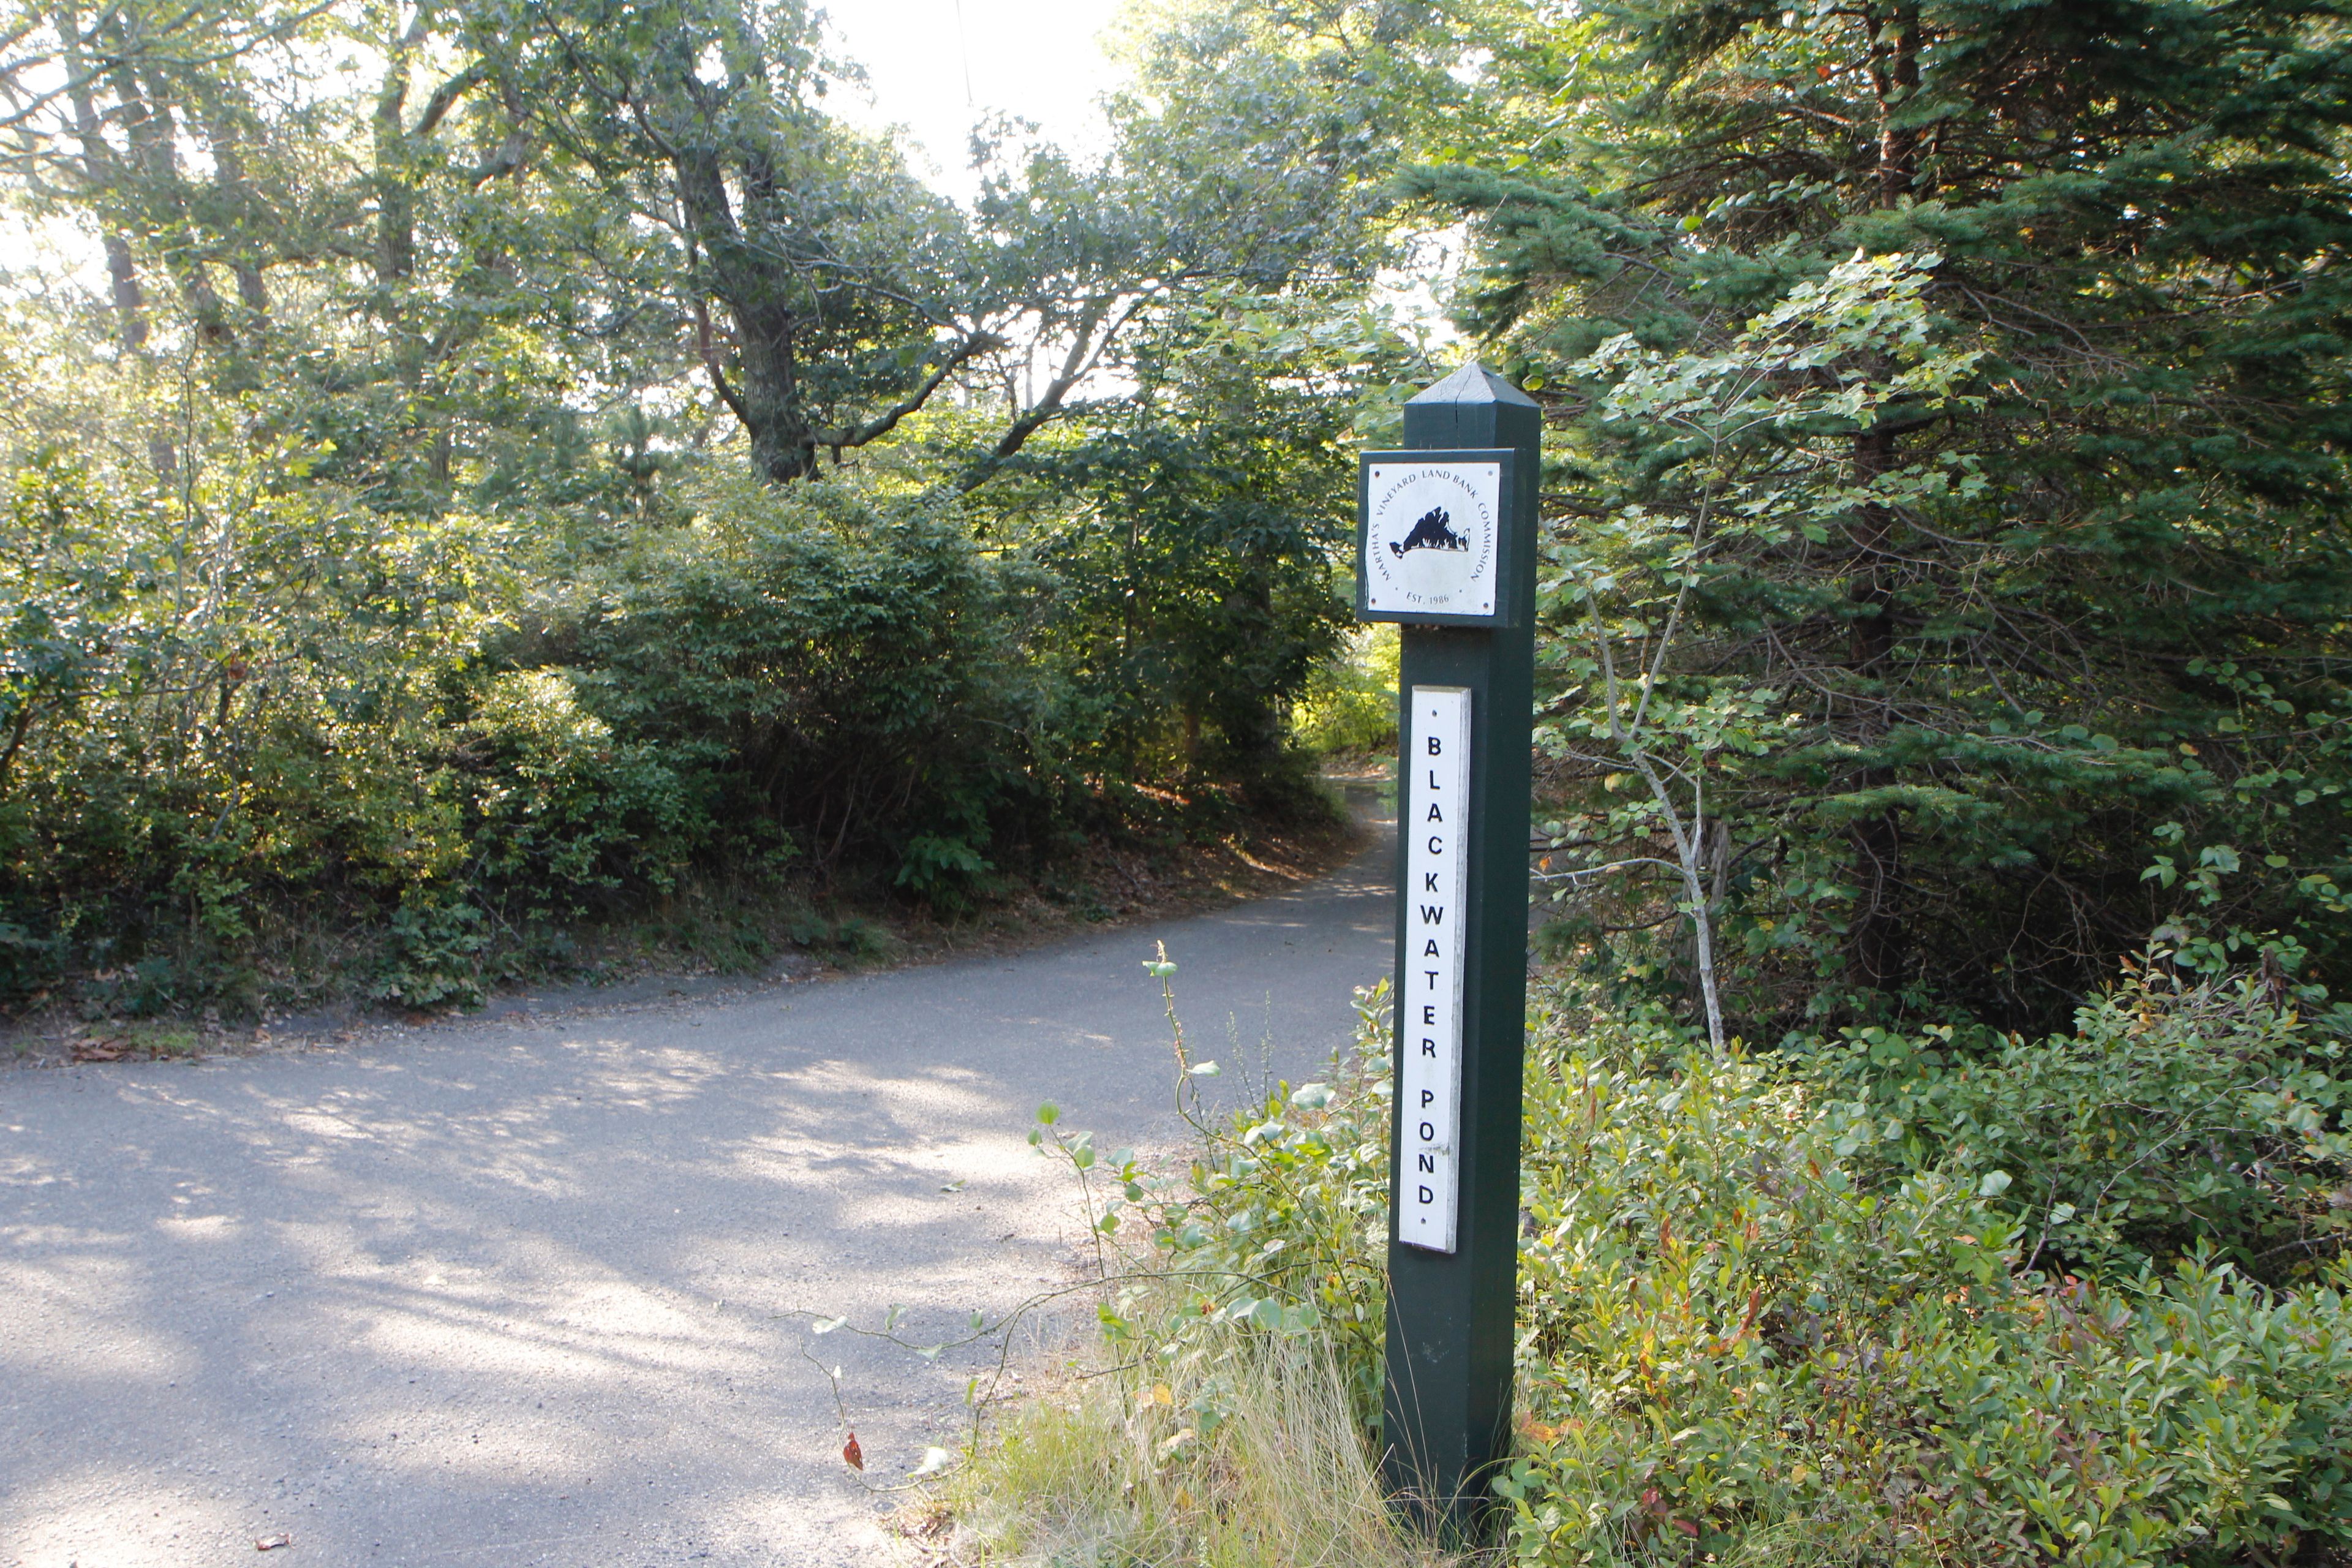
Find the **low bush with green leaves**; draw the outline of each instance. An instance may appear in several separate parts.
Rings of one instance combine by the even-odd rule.
[[[2199,977],[2158,948],[2137,962],[2124,983],[2080,1010],[2074,1032],[2043,1039],[1937,1026],[1911,1036],[1875,1027],[1850,1029],[1833,1041],[1805,1041],[1807,1075],[1853,1101],[1877,1134],[1860,1142],[1892,1170],[1939,1169],[1982,1182],[2028,1230],[2026,1268],[2129,1272],[2203,1248],[2251,1276],[2278,1282],[2307,1279],[2341,1247],[2352,1206],[2352,1142],[2343,1133],[2346,1018],[2317,998],[2299,997],[2273,975]]]
[[[1189,770],[1239,755],[1213,746],[1182,757],[1121,730],[1145,719],[1098,699],[1102,675],[1070,661],[1071,642],[1095,634],[1042,549],[983,549],[957,504],[845,481],[776,489],[697,469],[625,517],[382,513],[278,451],[211,468],[173,494],[152,494],[51,453],[19,467],[0,492],[0,1008],[60,996],[100,1013],[278,1008],[337,992],[408,1009],[471,1005],[500,976],[560,963],[583,933],[677,931],[703,906],[730,932],[730,913],[796,905],[811,888],[872,906],[895,897],[950,919],[1108,836],[1231,835],[1244,805],[1262,819],[1328,812],[1319,797],[1281,788],[1292,754],[1246,778]],[[1303,678],[1303,655],[1232,687],[1262,718]],[[722,949],[772,952],[782,931]]]
[[[1856,1030],[1798,1051],[1715,1053],[1673,1023],[1592,1009],[1591,992],[1555,984],[1532,1015],[1526,1088],[1517,1451],[1495,1483],[1504,1512],[1500,1555],[1526,1564],[2082,1564],[2107,1568],[2336,1562],[2352,1547],[2352,1275],[2336,1243],[2352,1189],[2334,1082],[2340,1019],[2262,977],[2202,977],[2153,960],[2082,1012],[2075,1031],[2042,1039]],[[1325,1083],[1272,1089],[1231,1123],[1203,1124],[1191,1169],[1166,1191],[1137,1184],[1110,1201],[1151,1221],[1151,1247],[1129,1258],[1102,1316],[1114,1363],[1186,1393],[1181,1424],[1201,1434],[1262,1400],[1251,1345],[1318,1344],[1376,1455],[1388,1172],[1384,994],[1366,994],[1360,1044]]]
[[[1193,1120],[1199,1139],[1189,1169],[1174,1186],[1135,1190],[1130,1198],[1151,1223],[1150,1262],[1119,1294],[1108,1324],[1116,1341],[1135,1342],[1139,1354],[1185,1369],[1212,1359],[1224,1325],[1281,1336],[1312,1335],[1329,1346],[1360,1419],[1371,1429],[1379,1420],[1389,1160],[1387,1105],[1391,1085],[1385,1040],[1390,992],[1385,983],[1356,996],[1360,1026],[1354,1047],[1334,1062],[1329,1082],[1268,1085],[1257,1102],[1220,1124]],[[1181,1072],[1195,1073],[1204,1065],[1187,1061],[1180,1030],[1176,1044]],[[1222,1416],[1211,1403],[1197,1414],[1213,1426]],[[1201,1385],[1212,1397],[1219,1385],[1213,1377]]]
[[[2072,1274],[2048,1267],[2046,1196],[1986,1157],[1981,1121],[1915,1099],[1909,1123],[1814,1058],[1708,1055],[1669,1028],[1559,1012],[1540,1016],[1531,1038],[1522,1288],[1524,1449],[1500,1485],[1512,1508],[1511,1551],[1528,1563],[1669,1562],[2158,1564],[2285,1561],[2308,1542],[2352,1543],[2352,1322],[2342,1265],[2317,1262],[2292,1290],[2252,1279],[2189,1228],[2143,1232],[2202,1250],[2102,1254],[2114,1268]],[[1982,1078],[2046,1083],[2106,1047],[2098,1031],[2129,1016],[2158,1038],[2279,1039],[2292,1026],[2246,993],[2134,985],[2085,1013],[2084,1034],[2008,1047]],[[2242,1134],[2337,1172],[2269,1079],[2275,1060],[2247,1049],[2232,1083],[2211,1071],[2201,1098],[2276,1107],[2273,1122]],[[2212,1189],[2203,1162],[2155,1158],[2140,1166],[2136,1203],[2191,1205]],[[2151,1117],[2133,1147],[2161,1154],[2167,1124]],[[2247,1198],[2294,1205],[2304,1188],[2291,1183]],[[2116,1173],[2094,1152],[2076,1181]],[[2037,1134],[2021,1127],[2003,1157],[2016,1156]]]

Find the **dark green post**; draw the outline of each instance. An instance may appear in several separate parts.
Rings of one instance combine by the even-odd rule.
[[[1390,1485],[1461,1535],[1476,1532],[1490,1469],[1507,1456],[1510,1441],[1526,979],[1534,599],[1540,415],[1533,400],[1474,363],[1407,404],[1404,450],[1363,457],[1360,613],[1402,623],[1396,1056],[1384,1468]]]

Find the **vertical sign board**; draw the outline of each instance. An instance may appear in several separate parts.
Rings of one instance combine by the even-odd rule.
[[[1401,1119],[1395,1236],[1402,1242],[1447,1255],[1455,1251],[1458,1181],[1466,840],[1471,750],[1470,692],[1463,688],[1415,686],[1409,694],[1414,740],[1401,799],[1404,879],[1401,890],[1409,934],[1399,964],[1407,980],[1401,997],[1398,1087],[1393,1113]]]
[[[1475,363],[1411,400],[1405,410],[1405,450],[1365,453],[1360,463],[1358,608],[1361,618],[1401,623],[1399,831],[1392,1213],[1383,1437],[1383,1476],[1405,1504],[1466,1537],[1477,1531],[1490,1471],[1508,1456],[1517,1234],[1521,1073],[1526,993],[1527,876],[1538,411],[1531,399]]]

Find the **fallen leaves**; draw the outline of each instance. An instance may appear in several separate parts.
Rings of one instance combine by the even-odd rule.
[[[194,1057],[202,1053],[208,1037],[218,1035],[215,1022],[207,1018],[204,1028],[156,1020],[101,1020],[79,1026],[70,1032],[63,1042],[71,1060],[78,1063],[100,1063]]]
[[[292,1546],[293,1539],[289,1533],[279,1532],[257,1539],[253,1544],[257,1552],[266,1552]]]

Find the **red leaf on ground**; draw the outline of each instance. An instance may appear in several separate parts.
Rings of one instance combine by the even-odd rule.
[[[849,1434],[842,1450],[842,1456],[845,1463],[855,1469],[862,1472],[865,1468],[862,1450],[853,1429]]]

